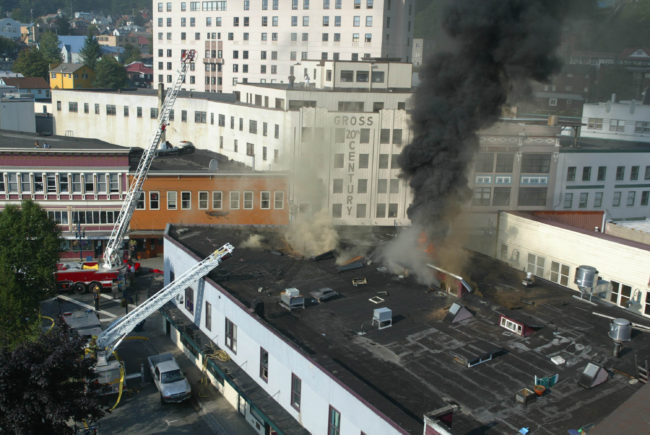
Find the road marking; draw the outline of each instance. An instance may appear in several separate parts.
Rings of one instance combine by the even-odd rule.
[[[94,310],[94,307],[64,295],[58,295],[58,297],[62,299],[76,304],[91,310]],[[100,313],[104,315],[112,318],[116,318],[117,316],[109,312],[103,310],[99,310],[98,313]]]

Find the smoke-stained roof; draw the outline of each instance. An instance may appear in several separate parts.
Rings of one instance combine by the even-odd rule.
[[[650,356],[650,334],[637,334],[625,347],[629,349],[618,360],[610,356],[613,344],[608,337],[609,321],[591,314],[595,310],[616,317],[632,318],[639,323],[650,323],[620,309],[601,306],[595,308],[575,300],[569,290],[544,282],[526,290],[520,285],[522,274],[496,261],[477,255],[471,257],[471,272],[467,277],[479,292],[465,297],[461,303],[476,315],[471,319],[453,325],[443,320],[455,297],[387,272],[376,261],[360,269],[339,273],[334,258],[315,261],[292,256],[277,229],[260,227],[206,226],[171,226],[167,237],[176,240],[201,259],[227,241],[235,246],[234,256],[209,274],[209,278],[247,307],[260,300],[264,305],[264,321],[287,341],[297,346],[335,378],[412,434],[422,432],[422,415],[451,401],[460,404],[461,410],[454,415],[452,433],[504,433],[527,425],[536,433],[562,433],[585,424],[598,422],[638,388],[629,385],[626,377],[618,375],[593,390],[584,390],[575,383],[588,361],[597,361],[627,373],[634,373],[633,353],[638,353],[641,359]],[[280,291],[295,286],[304,295],[319,288],[329,287],[342,294],[339,298],[290,313],[278,305]],[[514,394],[525,387],[532,388],[534,376],[548,376],[558,373],[560,382],[551,392],[526,408],[515,406]],[[498,326],[498,311],[505,309],[523,312],[543,328],[528,337],[519,337]],[[492,360],[470,368],[458,364],[454,358],[472,343],[505,351]],[[357,231],[349,227],[342,243],[348,248],[362,244],[372,248],[394,236],[394,229],[367,229],[364,240],[346,240]],[[370,325],[373,309],[389,307],[393,315],[393,326],[380,331]],[[261,250],[241,247],[251,234],[259,234],[263,241]],[[557,354],[568,362],[563,366],[557,367],[549,359]],[[365,278],[368,284],[354,287],[352,278]],[[377,305],[368,300],[375,295],[385,300]],[[371,248],[366,258],[375,261]]]

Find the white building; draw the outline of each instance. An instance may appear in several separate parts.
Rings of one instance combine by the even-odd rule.
[[[629,219],[641,219],[650,216],[650,143],[580,138],[573,145],[561,147],[557,166],[558,180],[555,189],[552,209],[559,210],[605,210],[608,220]]]
[[[602,213],[584,212],[555,212],[541,213],[501,212],[499,216],[498,239],[498,257],[514,268],[531,272],[537,276],[576,291],[580,291],[574,281],[577,266],[586,265],[594,267],[599,271],[600,280],[594,292],[596,297],[606,303],[616,305],[650,318],[650,294],[647,265],[650,261],[650,245],[638,241],[636,237],[632,240],[620,237],[626,230],[607,223],[605,233],[601,233],[603,218]]]
[[[189,90],[215,92],[231,92],[236,83],[288,83],[292,65],[308,59],[356,60],[366,58],[395,58],[409,62],[412,42],[414,11],[414,0],[261,0],[253,2],[246,0],[241,2],[215,1],[180,1],[154,2],[153,22],[154,56],[154,88],[160,83],[171,84],[183,50],[195,49],[198,61],[191,67],[184,87]]]
[[[610,139],[620,141],[650,142],[650,105],[635,101],[627,101],[615,102],[615,94],[611,101],[592,104],[584,104],[583,108],[581,137],[586,138]]]

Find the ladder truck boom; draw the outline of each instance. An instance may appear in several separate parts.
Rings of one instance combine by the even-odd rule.
[[[192,283],[202,278],[218,265],[234,251],[234,247],[229,243],[228,242],[203,260],[192,267],[129,313],[116,321],[98,335],[96,342],[97,348],[99,352],[105,352],[105,355],[110,355],[127,335],[140,323],[164,305]]]
[[[188,50],[184,52],[174,85],[168,90],[158,118],[158,124],[150,143],[143,153],[128,190],[125,199],[106,246],[104,253],[103,268],[111,269],[120,265],[119,250],[127,230],[143,185],[155,154],[169,120],[169,116],[179,91],[184,81],[188,64],[194,61],[196,50]]]

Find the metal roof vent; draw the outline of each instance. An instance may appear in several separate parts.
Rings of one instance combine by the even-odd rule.
[[[622,346],[622,343],[631,340],[631,333],[632,325],[630,321],[626,319],[620,318],[616,318],[611,321],[610,328],[608,335],[614,342],[613,356],[618,357]]]
[[[387,328],[392,326],[392,310],[386,307],[381,307],[383,308],[378,308],[373,310],[372,326],[373,325],[377,324],[379,330]]]
[[[585,293],[589,295],[590,302],[593,295],[594,287],[596,287],[598,280],[598,270],[594,267],[585,265],[581,265],[576,269],[576,273],[574,283],[577,285],[581,292],[581,297],[584,297]]]

